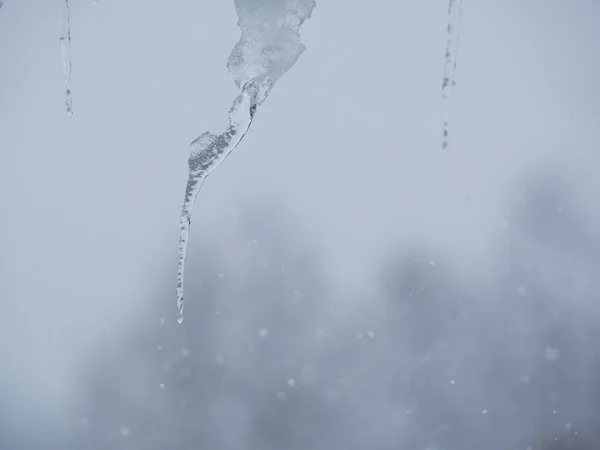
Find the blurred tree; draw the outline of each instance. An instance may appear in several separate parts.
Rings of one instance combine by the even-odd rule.
[[[182,327],[169,320],[159,326],[159,317],[172,316],[171,280],[164,280],[148,315],[108,348],[99,350],[90,366],[87,420],[73,447],[80,449],[276,449],[390,449],[505,450],[510,448],[539,450],[587,449],[600,442],[600,416],[597,297],[600,286],[594,277],[600,256],[594,235],[584,228],[586,222],[573,208],[566,191],[556,179],[537,182],[513,209],[508,230],[500,240],[500,262],[495,282],[474,292],[453,273],[448,262],[424,258],[425,251],[398,249],[400,257],[384,262],[373,294],[363,299],[341,299],[327,280],[327,272],[311,242],[293,233],[278,209],[264,209],[240,216],[238,253],[225,256],[207,244],[194,253],[203,254],[204,267],[195,278],[189,276],[186,321]]]

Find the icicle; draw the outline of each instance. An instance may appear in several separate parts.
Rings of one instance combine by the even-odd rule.
[[[460,33],[460,25],[462,13],[462,0],[450,0],[448,8],[447,44],[445,56],[444,76],[442,88],[443,112],[443,148],[446,149],[449,144],[449,118],[451,107],[451,100],[452,90],[455,84],[455,73]]]
[[[60,28],[61,34],[59,40],[62,60],[65,88],[65,101],[66,111],[69,116],[73,114],[72,104],[71,83],[71,73],[72,69],[70,47],[71,41],[70,18],[70,11],[69,0],[64,0],[62,9],[60,15]]]
[[[195,201],[202,185],[207,176],[236,148],[250,127],[256,108],[256,90],[253,83],[244,88],[233,104],[229,112],[230,127],[219,136],[207,132],[203,134],[190,144],[191,153],[188,162],[189,174],[180,221],[180,234],[177,282],[177,294],[178,322],[183,323],[183,289],[185,262],[192,214]]]
[[[184,273],[193,207],[198,194],[205,179],[239,144],[251,125],[257,107],[264,102],[275,83],[282,76],[294,65],[304,50],[299,38],[299,30],[305,19],[310,17],[315,6],[315,0],[234,0],[242,35],[230,54],[227,65],[229,72],[233,77],[240,91],[229,112],[230,125],[226,131],[218,136],[207,132],[203,134],[191,143],[191,154],[188,161],[189,174],[181,216],[177,280],[177,294],[178,322],[183,323],[184,293]]]

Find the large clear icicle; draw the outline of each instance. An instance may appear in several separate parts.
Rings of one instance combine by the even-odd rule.
[[[455,84],[455,74],[460,33],[460,25],[462,13],[462,0],[450,0],[448,8],[447,45],[445,54],[444,77],[442,87],[443,113],[443,141],[442,145],[445,150],[449,144],[449,119],[451,107],[451,97],[453,88]]]
[[[59,39],[62,63],[65,87],[65,103],[67,115],[73,115],[71,87],[71,74],[72,70],[71,55],[71,39],[70,16],[70,9],[69,0],[64,0],[62,3],[62,8],[60,12],[60,37]]]
[[[234,47],[228,59],[227,67],[240,91],[229,112],[229,128],[219,136],[206,132],[192,142],[190,146],[189,175],[181,214],[177,280],[177,294],[178,322],[183,323],[184,293],[184,271],[193,209],[196,198],[205,179],[239,144],[250,127],[256,110],[266,99],[275,83],[295,64],[305,48],[300,42],[299,30],[304,21],[310,17],[315,6],[315,0],[234,0],[238,19],[238,24],[242,31],[240,39]]]

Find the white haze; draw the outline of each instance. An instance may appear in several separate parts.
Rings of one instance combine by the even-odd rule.
[[[301,30],[306,53],[273,90],[241,147],[207,180],[199,197],[187,267],[198,301],[186,311],[186,325],[176,328],[175,291],[178,225],[190,138],[205,130],[225,129],[223,109],[237,93],[226,69],[227,56],[239,37],[233,1],[212,2],[84,1],[71,1],[72,117],[65,114],[58,1],[6,0],[0,12],[0,447],[9,449],[84,448],[78,438],[103,448],[150,448],[138,420],[164,384],[169,396],[157,401],[150,423],[167,424],[190,443],[198,443],[202,413],[186,405],[188,422],[178,428],[179,413],[171,412],[191,384],[223,379],[228,384],[201,395],[231,412],[227,419],[211,421],[211,448],[274,448],[320,432],[299,406],[287,429],[301,437],[277,440],[277,429],[255,425],[250,418],[284,391],[291,406],[288,379],[312,378],[271,368],[269,355],[237,357],[222,374],[201,364],[229,359],[267,328],[274,358],[304,351],[307,365],[336,377],[345,370],[356,388],[339,424],[322,410],[334,448],[347,448],[360,419],[366,423],[361,443],[375,449],[399,443],[398,423],[387,423],[393,403],[386,390],[395,378],[408,377],[424,353],[446,368],[444,355],[455,355],[474,375],[455,400],[449,379],[436,391],[464,406],[440,418],[426,411],[415,427],[433,443],[432,430],[451,415],[472,424],[474,412],[497,420],[470,429],[525,450],[530,429],[539,442],[552,441],[567,424],[589,430],[599,429],[594,393],[595,329],[598,324],[595,242],[599,223],[597,172],[598,58],[600,3],[588,1],[464,1],[460,47],[450,114],[451,142],[447,152],[441,151],[441,83],[447,34],[447,2],[321,1]],[[577,336],[576,355],[561,347],[557,362],[573,369],[578,392],[550,390],[572,414],[546,430],[533,412],[511,413],[518,401],[490,390],[478,397],[477,380],[488,364],[487,355],[499,355],[494,373],[501,373],[519,359],[543,373],[557,347],[536,317],[550,321],[557,310],[565,328]],[[463,351],[420,351],[458,312],[441,306],[422,311],[423,328],[403,322],[412,309],[388,324],[386,270],[396,270],[395,258],[414,258],[429,268],[438,268],[442,280],[425,271],[444,293],[464,287],[477,305],[476,324],[445,339]],[[313,290],[310,305],[279,313],[280,284],[273,268],[288,257],[294,269],[293,281]],[[522,312],[526,325],[505,332],[502,323],[519,317],[505,293],[527,293],[519,277],[539,282],[541,304]],[[549,212],[567,205],[566,225],[552,215],[538,223],[521,210],[536,196],[549,199]],[[304,327],[320,329],[319,321],[343,337],[323,349],[303,335]],[[429,405],[434,381],[424,375],[409,403]],[[337,399],[325,376],[314,375],[314,399]],[[371,331],[384,348],[354,351],[357,334],[368,340]],[[180,378],[183,344],[200,364]],[[158,345],[171,346],[177,356],[169,364],[153,354]],[[494,406],[522,422],[524,431],[493,416]],[[397,289],[407,296],[421,284],[409,276]],[[172,436],[157,430],[156,448],[170,448]],[[437,448],[470,448],[456,436],[456,443],[440,440]],[[533,404],[555,417],[541,394]],[[274,220],[269,205],[276,205],[283,218]],[[274,316],[290,328],[273,329]],[[266,415],[265,424],[279,416],[275,408]],[[177,368],[177,376],[165,375],[168,364]],[[219,322],[215,310],[226,309],[226,318]],[[253,249],[268,241],[270,251]],[[321,448],[318,439],[303,448]],[[391,354],[393,370],[382,362]]]

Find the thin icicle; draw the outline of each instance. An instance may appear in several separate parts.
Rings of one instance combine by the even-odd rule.
[[[460,27],[462,12],[462,0],[450,0],[448,8],[447,44],[445,56],[444,76],[442,88],[443,112],[443,148],[446,149],[449,144],[449,119],[451,107],[451,100],[452,90],[455,84],[455,74],[460,34]]]
[[[70,12],[69,0],[64,0],[62,9],[60,13],[60,39],[59,39],[62,61],[65,89],[65,101],[66,111],[69,116],[73,114],[72,104],[71,83],[71,76],[72,68],[70,47],[71,43]]]

